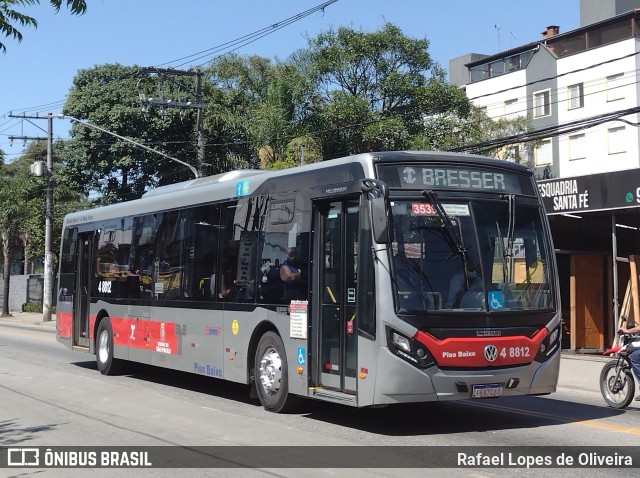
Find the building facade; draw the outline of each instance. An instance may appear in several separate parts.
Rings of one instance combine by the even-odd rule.
[[[600,351],[612,342],[620,313],[628,313],[627,289],[635,255],[640,254],[640,134],[638,113],[640,102],[640,0],[580,0],[581,27],[561,34],[559,26],[548,26],[537,41],[493,55],[470,54],[450,60],[450,82],[464,88],[468,97],[492,119],[509,118],[521,115],[529,118],[538,139],[520,157],[533,169],[538,179],[551,225],[560,268],[563,311],[568,339],[565,347],[581,351]]]

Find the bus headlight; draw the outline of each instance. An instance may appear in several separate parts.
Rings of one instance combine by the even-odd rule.
[[[399,334],[395,332],[392,332],[391,337],[392,335],[392,341],[394,345],[395,345],[406,352],[411,352],[410,339]]]
[[[561,325],[558,325],[543,341],[541,344],[537,354],[536,355],[535,360],[539,362],[543,362],[550,358],[560,346],[561,329]]]
[[[426,368],[434,364],[435,362],[433,358],[424,345],[410,338],[405,336],[398,332],[387,327],[388,348],[399,357],[415,366],[419,368]]]

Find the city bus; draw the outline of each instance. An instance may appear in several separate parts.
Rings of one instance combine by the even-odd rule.
[[[71,349],[95,355],[99,371],[104,375],[118,374],[127,363],[137,362],[245,384],[267,411],[283,412],[304,397],[358,407],[381,406],[402,403],[549,394],[555,391],[559,372],[561,330],[560,301],[554,251],[545,212],[532,171],[522,165],[478,156],[440,152],[399,151],[361,154],[277,171],[239,170],[153,189],[137,200],[71,213],[64,218],[59,266],[57,309],[57,340]]]

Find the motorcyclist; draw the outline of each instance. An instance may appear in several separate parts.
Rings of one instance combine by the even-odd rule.
[[[638,384],[640,384],[640,349],[635,349],[629,356],[633,371],[636,378]],[[619,331],[625,334],[636,334],[640,333],[640,325],[635,325],[628,328],[625,321]],[[640,393],[635,399],[636,401],[640,401]]]

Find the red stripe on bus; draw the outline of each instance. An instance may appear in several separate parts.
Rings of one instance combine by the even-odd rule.
[[[118,346],[149,350],[162,353],[176,355],[178,352],[178,337],[175,323],[125,318],[113,318],[112,316],[111,320],[114,336],[114,345]]]
[[[57,336],[64,338],[72,338],[72,314],[65,312],[58,312],[56,315],[56,320]]]
[[[518,365],[531,363],[535,357],[543,340],[548,336],[548,331],[544,327],[532,338],[522,336],[510,337],[450,338],[440,341],[430,335],[420,331],[415,334],[414,339],[424,345],[432,355],[439,366],[450,367],[477,367]]]

